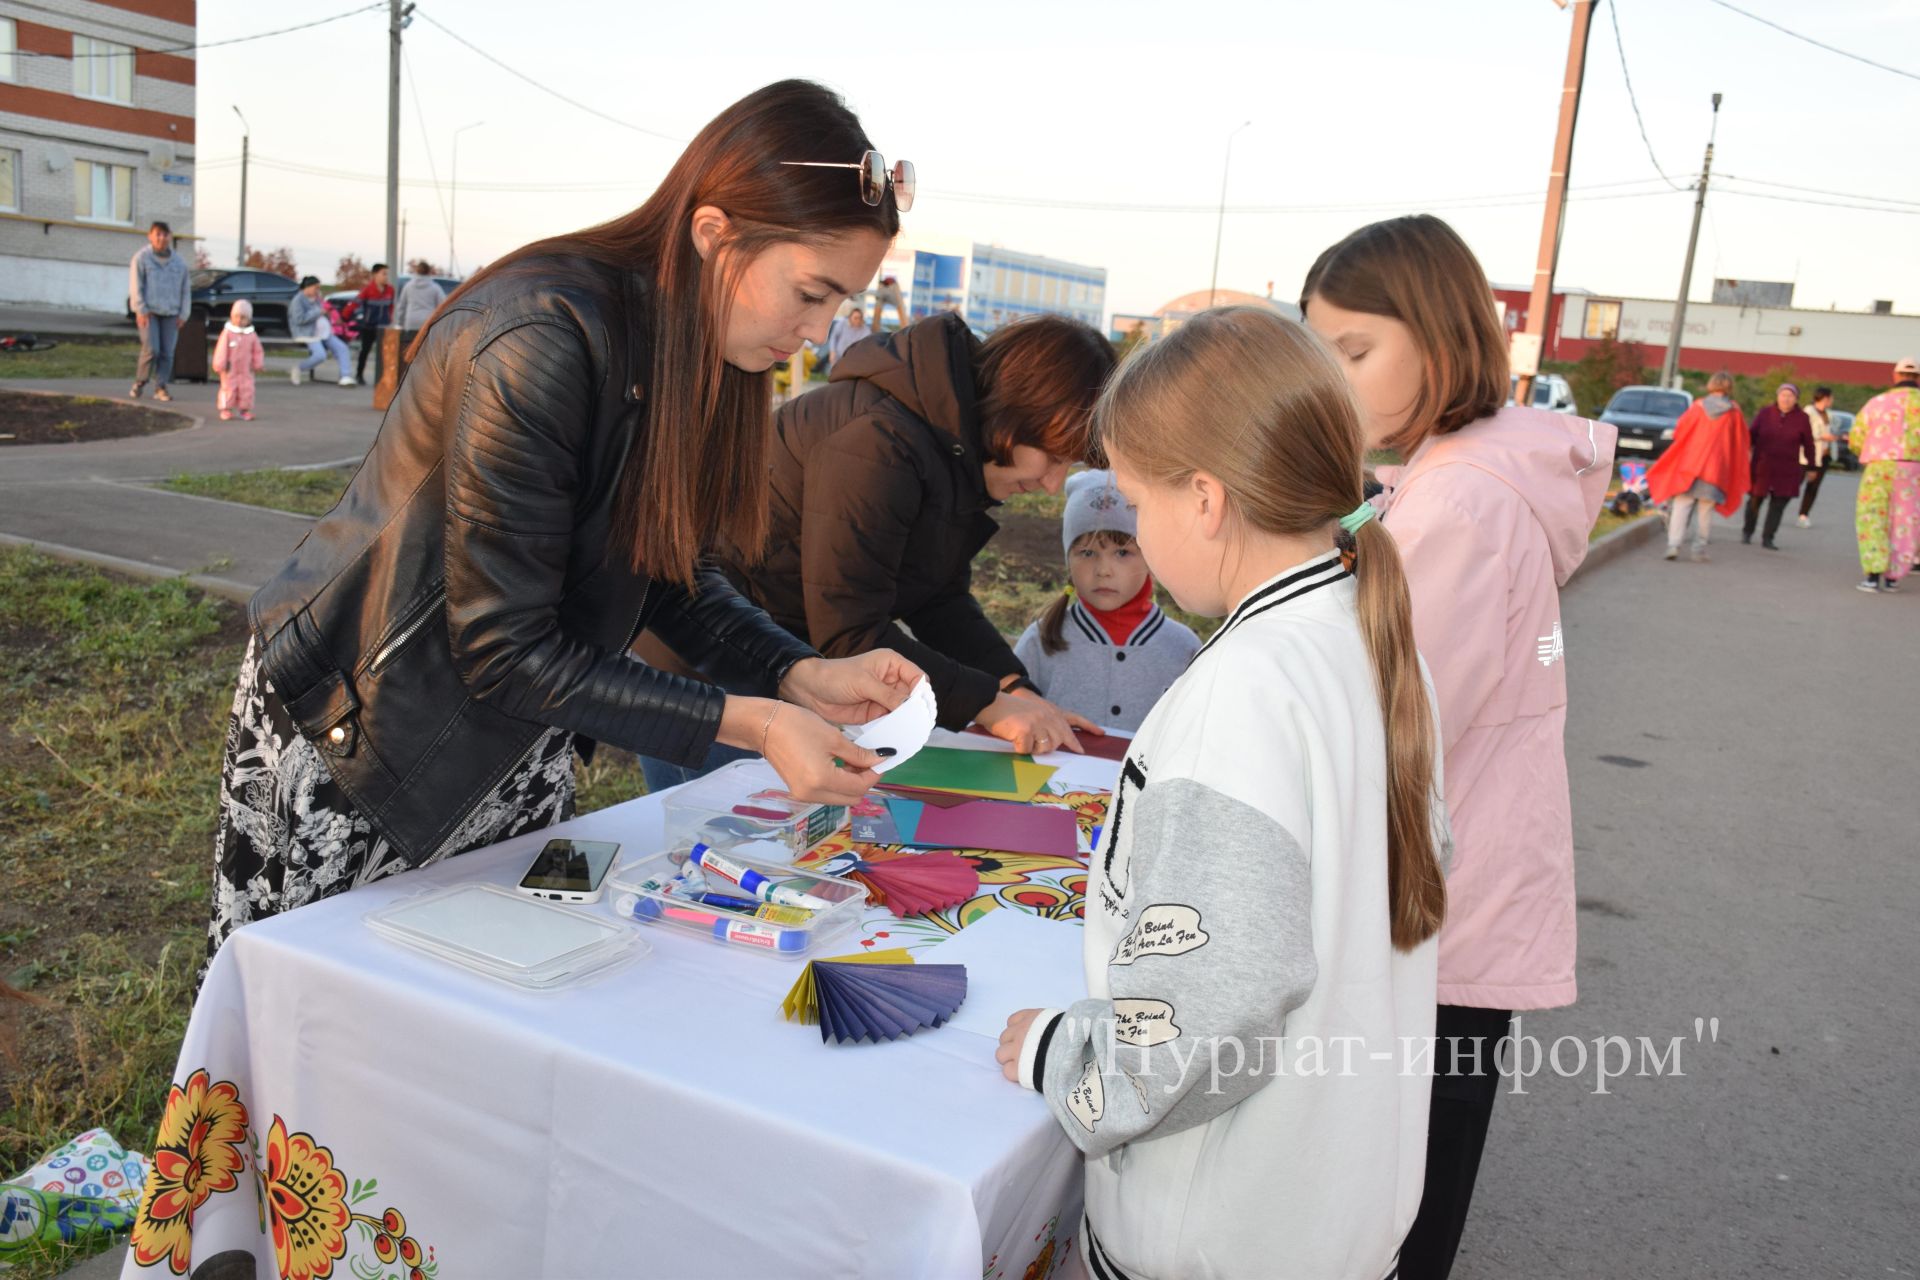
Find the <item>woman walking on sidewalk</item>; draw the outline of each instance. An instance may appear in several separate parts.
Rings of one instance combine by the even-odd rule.
[[[1408,464],[1378,477],[1388,485],[1384,521],[1399,548],[1411,594],[1415,641],[1431,672],[1441,716],[1445,784],[1457,851],[1449,881],[1438,965],[1437,1055],[1421,1207],[1403,1247],[1399,1275],[1406,1280],[1445,1280],[1459,1246],[1500,1079],[1489,1065],[1515,1011],[1561,1007],[1576,1000],[1574,854],[1565,753],[1566,669],[1558,590],[1582,561],[1612,472],[1615,428],[1531,407],[1502,408],[1509,393],[1507,343],[1485,273],[1449,225],[1425,214],[1366,226],[1322,254],[1308,275],[1301,304],[1311,327],[1334,347],[1360,405],[1368,449],[1395,448]]]
[[[1666,559],[1675,560],[1690,523],[1698,524],[1692,542],[1692,559],[1705,563],[1713,512],[1729,517],[1737,513],[1748,488],[1750,445],[1747,426],[1739,406],[1731,398],[1732,376],[1723,370],[1710,377],[1707,395],[1690,406],[1676,424],[1674,444],[1653,464],[1648,474],[1649,495],[1654,503],[1670,502]]]
[[[1811,424],[1806,412],[1798,406],[1798,388],[1792,383],[1782,383],[1777,392],[1775,403],[1765,406],[1756,414],[1751,431],[1751,486],[1743,528],[1742,544],[1750,544],[1760,519],[1762,499],[1766,500],[1766,514],[1761,543],[1765,549],[1778,550],[1775,538],[1787,506],[1800,492],[1804,471],[1802,458],[1813,456],[1814,446]]]

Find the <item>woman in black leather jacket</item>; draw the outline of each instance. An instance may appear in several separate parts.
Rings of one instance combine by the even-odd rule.
[[[768,531],[769,366],[824,335],[839,301],[872,278],[911,194],[910,168],[885,169],[850,110],[824,87],[788,80],[736,102],[700,132],[647,203],[618,220],[511,253],[449,297],[414,344],[408,373],[376,441],[343,497],[257,596],[227,739],[208,960],[238,925],[570,816],[573,750],[599,740],[676,762],[701,760],[716,741],[763,754],[798,796],[850,801],[874,785],[876,756],[852,745],[831,722],[862,722],[898,704],[921,672],[894,652],[830,662],[746,603],[704,559],[713,546],[759,547]],[[661,637],[714,684],[644,666],[627,652],[643,627]]]

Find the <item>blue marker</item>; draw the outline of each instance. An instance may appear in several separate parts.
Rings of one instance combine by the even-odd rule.
[[[688,855],[688,861],[709,873],[737,886],[741,891],[762,901],[815,910],[825,910],[832,904],[818,897],[786,887],[714,850],[704,843],[696,843]]]

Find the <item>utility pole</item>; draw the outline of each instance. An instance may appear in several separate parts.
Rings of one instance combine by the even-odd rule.
[[[385,237],[386,259],[390,265],[397,261],[399,245],[400,92],[402,64],[402,32],[411,21],[411,15],[415,5],[401,0],[389,0],[390,20],[387,175]]]
[[[399,255],[396,261],[404,263],[406,248],[406,216],[404,211],[401,216],[399,235]],[[390,264],[390,271],[400,274],[403,279],[405,274],[409,269],[404,266],[396,267]]]
[[[1524,332],[1540,340],[1540,349],[1544,352],[1547,325],[1550,317],[1553,285],[1561,239],[1576,120],[1581,93],[1588,34],[1594,13],[1595,0],[1573,0],[1572,26],[1558,124],[1541,237]],[[1525,406],[1531,404],[1533,375],[1521,376],[1515,389],[1515,403]],[[1556,0],[1564,9],[1566,0]]]
[[[246,267],[246,251],[247,191],[250,143],[250,126],[235,103],[232,108],[243,124],[243,139],[238,240],[236,255],[236,266]]]
[[[1212,307],[1217,289],[1217,278],[1224,218],[1224,209],[1229,175],[1232,143],[1237,134],[1251,124],[1251,120],[1244,122],[1229,134],[1226,147],[1226,157],[1223,167],[1222,187],[1216,229],[1216,241],[1212,274],[1210,278],[1209,299],[1208,307]]]
[[[1717,92],[1711,96],[1713,113],[1709,139],[1697,188],[1696,202],[1671,329],[1660,378],[1660,385],[1667,388],[1673,385],[1677,374],[1690,286],[1702,216],[1707,191],[1715,138],[1717,134],[1717,118],[1723,95]]]

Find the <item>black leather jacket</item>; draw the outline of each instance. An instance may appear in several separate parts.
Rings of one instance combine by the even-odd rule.
[[[574,257],[543,256],[512,263],[477,284],[436,316],[368,455],[338,505],[311,529],[282,570],[252,599],[249,616],[268,679],[300,731],[319,746],[332,776],[394,848],[416,864],[435,851],[472,807],[515,766],[548,725],[677,763],[698,763],[714,741],[725,697],[719,688],[642,665],[626,652],[643,626],[727,689],[771,695],[791,665],[816,653],[739,596],[716,570],[704,570],[692,590],[629,571],[625,550],[607,551],[612,494],[637,431],[651,355],[644,326],[647,281],[638,275]]]

